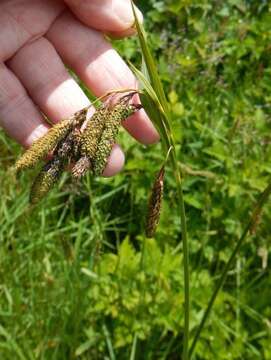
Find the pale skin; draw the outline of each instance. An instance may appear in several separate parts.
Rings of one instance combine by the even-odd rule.
[[[0,5],[0,125],[12,137],[23,146],[27,148],[38,138],[46,133],[50,129],[42,114],[46,115],[53,123],[68,117],[77,111],[90,104],[89,100],[77,83],[69,74],[65,66],[69,66],[94,94],[99,97],[111,90],[123,88],[134,88],[138,85],[133,75],[125,63],[104,37],[104,33],[119,37],[129,36],[134,33],[133,25],[134,20],[129,0],[1,0]],[[159,138],[157,132],[142,109],[125,121],[124,126],[133,137],[143,144],[149,144],[157,142]],[[121,170],[124,164],[124,155],[120,147],[116,144],[113,148],[103,176],[113,176]],[[138,17],[142,19],[142,15],[138,11]]]

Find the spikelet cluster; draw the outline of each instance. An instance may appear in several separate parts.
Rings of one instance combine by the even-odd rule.
[[[35,204],[39,202],[53,187],[57,182],[65,166],[66,160],[70,158],[73,150],[74,142],[73,133],[71,132],[66,138],[61,140],[55,149],[54,154],[53,160],[49,161],[42,169],[34,181],[30,193],[30,203]]]
[[[32,205],[37,204],[52,188],[59,178],[61,174],[63,166],[63,162],[62,164],[60,160],[53,160],[51,161],[45,165],[41,171],[35,179],[32,185],[30,192],[30,198],[29,200]]]
[[[104,130],[100,139],[99,145],[96,154],[94,158],[93,170],[94,174],[100,176],[103,172],[105,167],[109,156],[111,152],[112,147],[116,141],[116,138],[118,134],[120,127],[122,121],[134,113],[136,108],[132,105],[128,105],[124,103],[120,103],[115,106],[111,111],[109,115],[105,124]]]
[[[135,93],[129,93],[111,106],[111,102],[99,107],[88,121],[86,119],[88,107],[81,110],[68,119],[62,121],[53,126],[45,136],[33,143],[30,149],[28,149],[16,163],[14,168],[18,171],[35,166],[41,160],[52,151],[52,159],[45,164],[33,182],[30,193],[30,203],[34,205],[38,203],[54,186],[60,178],[61,175],[67,165],[72,165],[72,175],[77,179],[81,178],[88,171],[97,176],[101,175],[103,172],[118,134],[122,121],[140,109],[142,105],[136,104],[130,104],[129,102]],[[159,221],[163,196],[165,168],[163,166],[157,175],[154,182],[149,200],[146,227],[146,237],[153,237]],[[81,127],[85,121],[85,126]]]
[[[164,183],[165,167],[164,169],[164,165],[160,170],[155,179],[151,193],[149,201],[148,211],[146,225],[146,236],[149,238],[153,237],[155,233],[157,226],[159,222],[161,210],[162,201],[163,197]]]
[[[128,104],[135,93],[133,92],[123,97],[112,106],[110,100],[106,105],[100,106],[87,122],[86,119],[88,107],[81,110],[68,119],[61,121],[50,129],[47,134],[33,144],[22,156],[15,164],[16,171],[33,167],[50,152],[52,152],[52,159],[43,167],[34,181],[30,194],[30,203],[35,204],[41,200],[50,190],[54,186],[67,165],[73,165],[72,173],[75,178],[81,178],[87,171],[91,171],[95,175],[101,175],[104,169],[120,128],[121,122],[141,108],[141,105],[135,104]],[[86,120],[86,127],[82,126]]]
[[[29,168],[33,167],[51,151],[52,151],[59,142],[64,139],[71,130],[75,127],[83,123],[87,113],[87,109],[84,109],[74,114],[74,116],[68,119],[62,121],[53,126],[44,136],[34,142],[30,148],[25,152],[15,164],[15,168],[16,172]]]
[[[72,174],[74,178],[78,179],[85,175],[87,171],[91,170],[91,162],[89,158],[87,156],[83,155],[76,163],[73,167],[72,170]]]
[[[105,124],[110,112],[108,108],[104,107],[95,112],[92,117],[88,122],[86,127],[81,137],[81,153],[91,159],[95,157],[96,152],[98,148],[102,132],[104,131]]]
[[[92,168],[92,163],[99,145],[99,143],[109,111],[108,107],[102,107],[96,111],[88,122],[84,130],[80,136],[79,142],[79,151],[78,151],[80,158],[75,164],[72,170],[72,173],[75,178],[80,178],[85,175],[86,172]]]
[[[69,120],[65,120],[57,124],[48,131],[45,136],[35,141],[31,147],[27,150],[15,164],[15,170],[18,171],[33,167],[53,149],[61,139],[63,139],[69,130],[70,124]]]

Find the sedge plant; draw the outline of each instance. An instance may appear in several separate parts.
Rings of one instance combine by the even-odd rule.
[[[160,135],[165,155],[165,159],[169,153],[169,162],[175,177],[177,193],[177,203],[179,211],[182,238],[184,287],[184,328],[181,359],[186,360],[192,359],[198,341],[199,341],[201,333],[207,321],[218,294],[224,284],[229,271],[240,249],[250,232],[254,231],[264,206],[268,200],[271,192],[271,179],[254,206],[252,213],[243,231],[222,271],[221,275],[205,310],[199,325],[189,348],[189,340],[190,336],[189,325],[190,301],[189,270],[189,248],[185,210],[180,169],[177,158],[174,137],[171,124],[171,116],[168,105],[166,96],[157,70],[157,66],[149,48],[145,32],[142,26],[137,19],[133,3],[131,2],[135,18],[135,24],[137,29],[140,48],[142,55],[142,71],[140,71],[131,64],[129,64],[140,82],[141,88],[140,98],[144,108],[152,120]]]
[[[116,93],[131,93],[122,97],[122,101],[112,107],[100,107],[96,114],[88,124],[83,132],[78,132],[79,128],[85,120],[88,108],[83,109],[71,118],[61,122],[50,130],[48,135],[37,142],[16,164],[17,171],[32,167],[54,148],[53,158],[43,168],[33,184],[30,199],[32,204],[36,203],[45,195],[58,179],[66,164],[66,158],[72,154],[74,163],[73,174],[74,178],[80,178],[90,168],[94,174],[99,176],[104,168],[113,143],[116,137],[122,120],[141,108],[139,104],[130,105],[127,101],[138,92],[142,105],[154,124],[160,135],[164,153],[165,160],[155,182],[149,206],[150,210],[149,223],[147,223],[146,237],[153,237],[159,218],[161,203],[163,195],[163,183],[166,165],[171,167],[176,182],[177,200],[181,229],[181,243],[177,248],[183,250],[184,302],[184,327],[182,341],[182,349],[181,360],[187,360],[192,359],[197,343],[206,324],[218,294],[221,289],[241,247],[250,231],[254,230],[263,208],[269,197],[271,190],[271,180],[261,195],[253,210],[250,218],[234,248],[223,270],[196,331],[193,339],[190,344],[190,329],[189,322],[190,318],[189,243],[186,221],[181,172],[177,156],[171,117],[167,100],[157,69],[155,61],[149,48],[146,35],[142,26],[137,19],[133,3],[131,2],[134,13],[139,42],[142,55],[142,72],[130,64],[130,66],[139,80],[141,87],[139,91],[132,89],[115,90],[96,100],[98,101]],[[108,329],[104,325],[103,330],[111,360],[116,358]],[[137,335],[135,333],[130,358],[135,360],[137,343]],[[142,253],[142,265],[145,242],[144,238]],[[80,246],[77,244],[76,249]]]

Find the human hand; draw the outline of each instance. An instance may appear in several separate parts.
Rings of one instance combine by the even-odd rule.
[[[113,89],[136,87],[136,81],[132,73],[118,54],[104,38],[103,33],[108,33],[120,37],[132,34],[134,20],[131,9],[130,0],[2,0],[0,7],[0,124],[8,134],[25,147],[29,147],[33,141],[42,136],[48,131],[49,125],[45,122],[43,114],[49,118],[53,123],[68,117],[77,111],[89,105],[89,100],[77,83],[69,74],[64,64],[70,67],[91,90],[96,96],[100,96]],[[151,122],[143,111],[139,111],[124,122],[124,126],[133,137],[146,145],[158,141],[158,135]],[[119,146],[115,145],[112,150],[104,175],[111,176],[120,171],[124,163],[124,155]]]

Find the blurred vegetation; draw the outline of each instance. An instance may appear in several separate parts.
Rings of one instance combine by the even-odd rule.
[[[163,161],[160,144],[147,147],[138,144],[123,132],[119,141],[126,152],[127,162],[124,171],[113,179],[86,178],[82,184],[73,183],[67,174],[59,185],[39,207],[33,210],[28,209],[28,192],[33,173],[29,172],[15,179],[9,169],[22,149],[0,131],[0,358],[4,360],[15,359],[180,359],[183,322],[183,286],[181,236],[175,201],[175,185],[171,171],[167,172],[162,218],[155,239],[150,239],[142,246],[147,199],[154,176]],[[271,7],[268,1],[230,0],[226,1],[204,0],[198,2],[190,0],[143,1],[137,2],[144,12],[148,38],[158,63],[161,76],[166,88],[174,121],[173,128],[178,145],[179,159],[184,176],[184,188],[187,211],[191,262],[191,336],[195,332],[216,282],[243,228],[259,193],[266,185],[271,173],[271,44]],[[216,359],[271,359],[271,280],[269,266],[271,228],[270,223],[271,205],[268,204],[254,232],[243,247],[220,295],[196,349],[194,360]],[[113,42],[122,55],[139,67],[141,58],[136,39]]]

